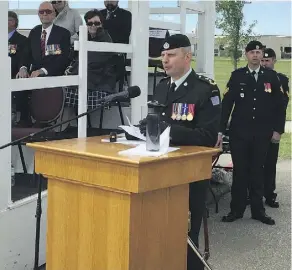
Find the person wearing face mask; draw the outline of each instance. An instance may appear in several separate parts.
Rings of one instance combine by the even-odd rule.
[[[87,78],[88,96],[88,109],[95,109],[98,105],[97,100],[106,96],[111,93],[115,92],[116,78],[116,74],[113,59],[115,53],[109,52],[88,52],[88,74]],[[104,20],[102,15],[99,10],[94,9],[86,13],[84,17],[88,30],[88,41],[101,42],[107,42],[112,43],[112,39],[108,33],[103,27]],[[65,102],[66,106],[76,108],[78,105],[78,90],[76,87],[72,88],[66,88],[66,98]],[[79,65],[78,58],[76,58],[73,65],[68,68],[65,73],[67,75],[74,75],[78,74],[78,67]]]
[[[52,4],[56,12],[56,16],[53,23],[56,25],[60,26],[70,31],[71,37],[71,44],[73,45],[74,41],[79,39],[78,38],[79,26],[83,25],[83,22],[81,17],[77,10],[71,9],[69,6],[68,1],[51,1]]]
[[[129,40],[131,32],[132,22],[132,16],[131,12],[128,11],[119,7],[118,4],[119,1],[107,1],[109,0],[105,1],[104,2],[106,9],[101,10],[101,12],[104,18],[105,18],[104,27],[109,33],[114,43],[118,43],[129,44]]]
[[[264,166],[264,196],[266,200],[265,203],[269,206],[273,208],[279,208],[279,203],[280,202],[276,201],[277,193],[275,193],[276,185],[276,166],[278,157],[279,147],[279,143],[273,143],[271,142],[269,147]],[[261,61],[261,65],[266,68],[274,70],[274,68],[276,61],[276,54],[274,50],[270,48],[265,48],[263,57]],[[277,73],[278,77],[280,81],[284,92],[285,104],[286,109],[289,101],[289,78],[285,75],[281,73]],[[286,120],[286,114],[284,120]]]

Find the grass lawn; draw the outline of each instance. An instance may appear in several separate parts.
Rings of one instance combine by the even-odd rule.
[[[222,93],[225,89],[231,73],[233,70],[233,66],[230,59],[221,57],[215,57],[215,62],[214,66],[215,72],[215,80],[218,85],[221,92]],[[277,72],[283,73],[284,74],[289,77],[289,82],[290,82],[289,86],[291,90],[291,60],[279,60],[276,64],[275,68]],[[291,103],[290,101],[287,110],[287,120],[291,120]],[[241,62],[240,60],[238,67],[242,67],[246,65],[246,61],[242,60]],[[193,67],[195,67],[195,60],[193,63]]]
[[[279,158],[282,159],[291,159],[291,133],[287,133],[283,134],[281,139],[279,153]]]

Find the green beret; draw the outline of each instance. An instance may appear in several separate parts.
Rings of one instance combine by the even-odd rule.
[[[191,46],[190,40],[189,39],[186,35],[180,34],[174,34],[176,35],[172,35],[166,38],[161,49],[161,52],[166,50],[170,50],[178,48],[187,47]]]
[[[260,50],[264,48],[263,44],[261,42],[257,41],[250,41],[247,45],[245,49],[246,52],[248,52],[252,50]]]
[[[274,50],[270,48],[266,48],[264,51],[264,56],[262,57],[267,58],[272,58],[272,57],[276,58],[276,54]]]

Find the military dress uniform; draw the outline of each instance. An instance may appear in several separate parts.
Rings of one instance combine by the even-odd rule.
[[[184,82],[173,91],[175,85],[171,85],[171,77],[164,78],[157,86],[153,99],[159,103],[167,106],[161,111],[161,120],[171,126],[170,135],[172,145],[193,145],[215,147],[220,120],[221,106],[220,92],[216,84],[211,80],[203,76],[198,75],[192,70]],[[201,181],[190,184],[189,207],[191,214],[191,229],[188,235],[198,247],[198,238],[205,207],[206,194],[209,182],[207,181]],[[195,269],[197,270],[204,269],[203,264],[193,251],[188,246],[188,270]]]
[[[153,99],[152,104],[162,104],[159,111],[161,132],[168,126],[170,126],[170,145],[188,145],[212,147],[216,144],[217,134],[219,129],[221,110],[221,101],[219,89],[214,81],[206,77],[196,74],[191,68],[179,79],[174,82],[170,76],[163,79],[158,83]],[[193,242],[198,246],[198,238],[204,212],[206,208],[205,206],[206,194],[209,182],[206,180],[195,182],[190,184],[189,195],[189,209],[191,213],[191,228],[189,235]],[[185,35],[178,34],[167,37],[162,50],[165,50],[191,46],[188,38]],[[204,270],[203,264],[191,248],[188,245],[188,256],[187,260],[188,270]],[[144,118],[139,125],[142,134],[146,133],[146,121]]]
[[[229,129],[230,147],[233,163],[233,181],[231,191],[231,211],[227,216],[223,217],[222,221],[231,222],[243,216],[246,206],[248,185],[250,185],[250,194],[252,218],[262,221],[264,223],[272,225],[274,222],[270,217],[266,216],[262,200],[264,194],[263,179],[263,168],[267,151],[273,132],[284,133],[284,127],[283,118],[284,110],[283,93],[281,90],[279,81],[275,72],[261,67],[259,68],[258,73],[257,80],[247,66],[239,69],[232,72],[227,88],[222,101],[222,115],[220,127],[220,131],[224,134],[232,110],[231,120]]]
[[[278,157],[279,147],[279,143],[274,143],[270,142],[264,166],[264,195],[266,199],[266,203],[270,206],[274,208],[279,207],[279,203],[276,200],[277,194],[275,193],[276,185],[276,166]],[[285,112],[289,101],[289,80],[287,76],[281,73],[277,73],[279,79],[284,93],[284,100]],[[264,52],[264,58],[276,57],[275,52],[271,49],[266,49]],[[286,118],[286,114],[284,120],[284,122]]]

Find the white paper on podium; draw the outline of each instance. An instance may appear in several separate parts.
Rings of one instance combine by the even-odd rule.
[[[180,148],[169,147],[170,135],[170,127],[169,127],[165,129],[165,130],[160,136],[160,150],[158,151],[147,151],[146,148],[146,143],[141,144],[134,148],[129,149],[125,150],[119,152],[120,155],[135,156],[152,157],[150,156],[157,157],[177,150]],[[130,135],[134,136],[133,134]]]

